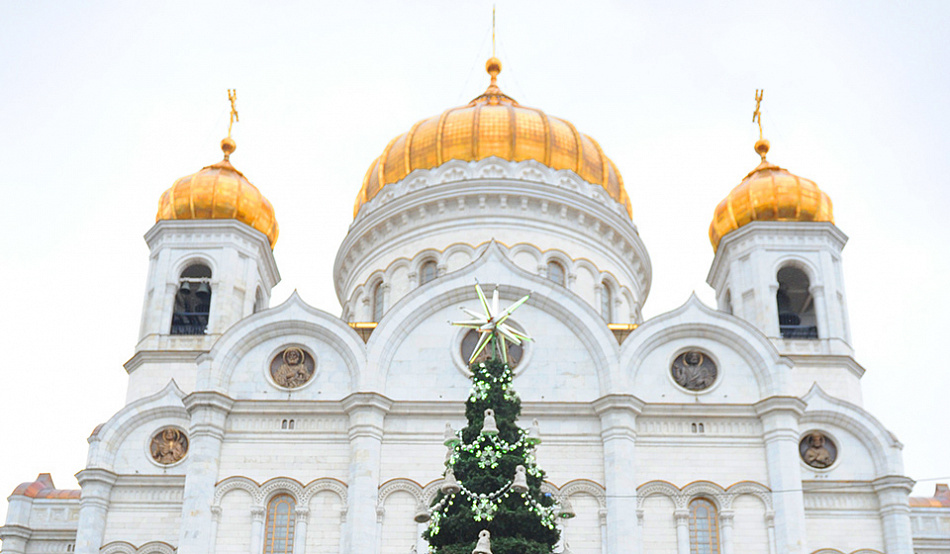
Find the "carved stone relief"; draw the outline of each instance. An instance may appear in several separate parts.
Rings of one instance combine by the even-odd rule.
[[[173,427],[166,427],[154,435],[150,444],[150,452],[154,460],[160,464],[167,465],[173,464],[183,459],[187,452],[189,444],[188,438],[184,431]]]
[[[688,351],[677,356],[670,369],[672,377],[677,384],[690,391],[703,391],[712,386],[718,375],[718,370],[714,361],[707,355],[698,351]]]
[[[818,431],[812,431],[804,436],[800,442],[799,448],[801,457],[804,462],[811,467],[821,469],[827,468],[834,464],[837,457],[837,448],[834,442],[826,435]]]
[[[315,360],[308,352],[298,347],[288,347],[274,357],[270,365],[270,373],[275,383],[281,387],[290,388],[298,388],[310,381],[315,372]]]

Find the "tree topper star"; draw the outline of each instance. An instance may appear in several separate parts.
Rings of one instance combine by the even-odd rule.
[[[493,358],[500,352],[503,363],[508,363],[507,348],[506,341],[518,345],[525,341],[534,340],[529,336],[520,333],[505,322],[515,310],[527,301],[530,295],[526,295],[512,304],[502,312],[499,308],[499,295],[497,287],[493,292],[491,306],[488,302],[479,284],[476,283],[475,288],[485,314],[480,314],[463,307],[459,308],[472,318],[470,321],[452,322],[452,324],[476,330],[480,335],[479,340],[470,358],[469,363],[473,363],[478,356],[487,345],[491,342]]]

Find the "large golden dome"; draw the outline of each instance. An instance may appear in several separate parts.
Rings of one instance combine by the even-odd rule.
[[[620,173],[593,139],[577,131],[570,122],[549,115],[538,109],[522,106],[501,91],[496,81],[502,65],[498,59],[490,58],[485,66],[492,79],[487,91],[466,105],[449,109],[441,114],[418,122],[409,131],[394,138],[369,168],[354,207],[354,215],[385,186],[399,181],[415,170],[436,167],[450,160],[474,161],[494,156],[511,161],[535,160],[553,169],[573,171],[586,181],[603,186],[611,197],[625,206],[629,214],[631,207]]]
[[[234,219],[246,224],[266,235],[272,249],[276,242],[279,231],[272,204],[229,161],[229,156],[235,149],[234,141],[226,137],[221,145],[225,155],[223,160],[215,164],[205,167],[198,172],[178,179],[160,198],[156,221],[169,220]]]
[[[725,235],[753,221],[834,222],[831,199],[813,181],[795,175],[765,160],[770,145],[767,140],[760,139],[754,147],[761,157],[761,163],[743,179],[717,207],[709,229],[710,240],[715,251]]]

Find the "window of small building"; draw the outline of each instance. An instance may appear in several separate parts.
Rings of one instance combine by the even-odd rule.
[[[433,260],[429,260],[422,264],[419,273],[419,286],[423,285],[435,279],[437,275],[437,263]]]
[[[385,307],[384,304],[384,293],[383,282],[378,282],[373,289],[372,304],[372,311],[373,321],[379,322],[382,319]]]
[[[720,554],[719,524],[717,511],[715,505],[705,498],[697,498],[690,502],[689,506],[690,520],[689,518],[690,554]]]
[[[565,278],[566,274],[563,266],[559,262],[553,261],[547,262],[547,278],[563,286],[565,285]]]
[[[211,300],[211,290],[210,283],[212,275],[210,268],[202,264],[194,264],[187,267],[181,274],[179,280],[179,287],[175,297],[171,329],[170,333],[174,335],[202,335],[206,332],[209,320]]]
[[[601,290],[601,313],[603,318],[609,323],[612,321],[612,311],[613,295],[611,287],[607,282],[603,282]]]
[[[293,554],[295,526],[295,499],[287,494],[280,494],[273,497],[268,503],[263,554]]]
[[[778,271],[777,278],[779,285],[776,297],[780,330],[782,337],[788,339],[814,339],[818,338],[816,314],[808,277],[803,271],[795,267],[784,267]]]

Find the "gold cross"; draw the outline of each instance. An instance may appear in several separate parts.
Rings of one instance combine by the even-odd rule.
[[[492,57],[495,57],[495,42],[496,44],[495,35],[495,31],[496,27],[495,22],[495,6],[493,3],[492,24]]]
[[[231,137],[231,133],[232,127],[234,122],[239,121],[238,114],[236,107],[236,89],[228,89],[228,95],[231,106],[228,134],[229,139]]]
[[[753,116],[753,122],[758,124],[760,135],[760,140],[763,140],[763,135],[761,118],[760,105],[763,97],[764,89],[756,89],[756,96],[755,94],[756,105],[755,110]]]

